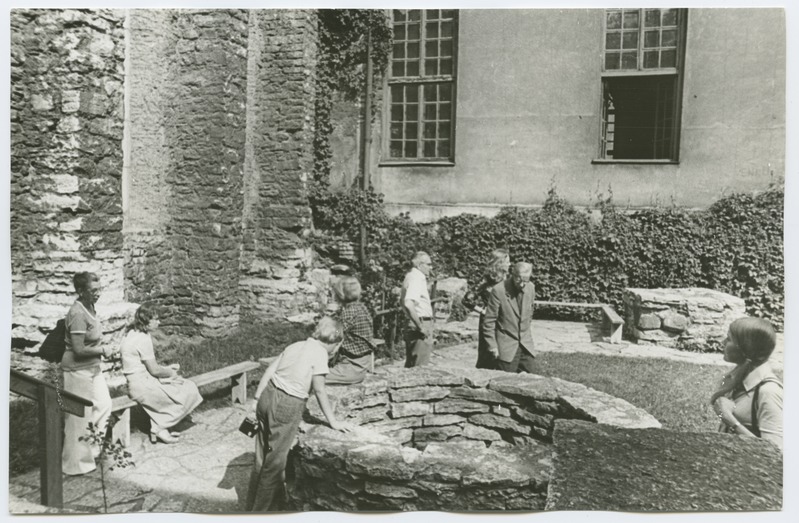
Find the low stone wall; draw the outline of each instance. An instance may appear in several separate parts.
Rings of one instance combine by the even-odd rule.
[[[552,464],[552,431],[558,419],[575,419],[636,428],[661,426],[651,415],[617,398],[576,384],[554,378],[474,369],[455,372],[436,369],[409,369],[389,368],[369,377],[363,384],[342,389],[329,386],[336,416],[359,426],[353,434],[342,434],[318,423],[323,417],[315,401],[309,401],[308,421],[317,423],[304,425],[291,463],[290,502],[299,510],[543,510]]]
[[[721,343],[726,336],[729,324],[735,319],[746,315],[744,299],[713,290],[701,288],[653,289],[625,289],[623,296],[625,311],[625,336],[640,344],[651,344],[688,350],[703,351],[721,350]]]

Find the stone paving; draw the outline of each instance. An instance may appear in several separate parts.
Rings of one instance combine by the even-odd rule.
[[[160,512],[229,513],[242,511],[253,457],[253,440],[238,432],[238,427],[246,412],[241,406],[227,406],[193,413],[178,445],[151,444],[144,433],[132,432],[130,449],[135,466],[109,472],[106,479],[108,512]],[[541,352],[576,352],[631,357],[654,357],[706,364],[726,365],[720,354],[689,353],[657,346],[642,346],[626,343],[616,345],[604,342],[599,327],[582,323],[546,321],[534,321],[533,325],[537,350]],[[64,478],[64,512],[95,513],[104,511],[99,470],[84,476]],[[39,470],[10,478],[9,509],[10,513],[41,513],[54,511],[39,505]],[[434,351],[432,365],[450,368],[472,368],[476,357],[475,342],[468,342]],[[476,331],[476,323],[470,320],[459,324],[436,325],[443,330],[456,331],[453,335],[467,341]],[[775,365],[781,367],[784,342],[780,334]]]

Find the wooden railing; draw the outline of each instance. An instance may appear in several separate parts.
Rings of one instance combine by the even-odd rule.
[[[92,401],[76,394],[57,389],[54,385],[15,370],[11,369],[10,391],[37,401],[38,405],[40,480],[41,504],[53,507],[63,508],[62,448],[63,442],[64,412],[83,417],[87,408],[93,405]]]

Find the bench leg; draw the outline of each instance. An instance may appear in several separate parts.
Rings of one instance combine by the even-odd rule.
[[[234,404],[238,403],[245,404],[247,400],[247,372],[231,377],[232,393],[232,403]]]
[[[622,336],[623,324],[614,324],[610,323],[610,342],[615,344],[622,343]]]
[[[118,420],[112,429],[112,443],[119,442],[125,447],[130,446],[130,407],[121,411],[118,415]]]

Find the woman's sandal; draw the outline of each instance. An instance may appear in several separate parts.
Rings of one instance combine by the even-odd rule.
[[[172,433],[166,430],[163,430],[157,433],[153,432],[150,433],[150,441],[154,444],[158,441],[168,444],[178,443],[179,439],[174,432]]]

